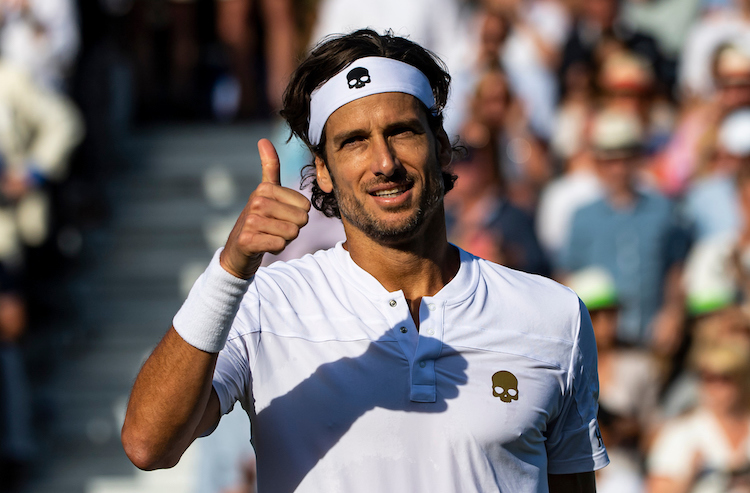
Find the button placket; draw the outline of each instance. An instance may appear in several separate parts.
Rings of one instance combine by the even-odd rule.
[[[439,356],[442,349],[442,331],[444,303],[424,297],[420,311],[420,334],[412,367],[411,400],[417,402],[436,402],[436,388],[435,361]]]
[[[388,323],[392,329],[392,334],[398,342],[402,352],[410,365],[413,364],[418,335],[416,327],[413,321],[403,294],[399,292],[391,293],[392,298],[387,298],[382,302],[385,306],[383,312]]]

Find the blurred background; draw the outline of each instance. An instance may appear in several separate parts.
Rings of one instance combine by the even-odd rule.
[[[367,27],[408,36],[441,56],[454,78],[445,129],[466,151],[452,163],[460,180],[446,198],[450,241],[478,255],[514,268],[551,277],[572,287],[589,307],[597,339],[601,388],[600,424],[613,463],[597,474],[599,492],[750,492],[750,0],[229,0],[0,0],[0,493],[114,493],[137,492],[234,493],[254,491],[255,472],[248,419],[241,410],[230,413],[211,437],[197,441],[173,470],[151,473],[138,472],[126,459],[118,438],[128,394],[139,367],[168,327],[188,290],[225,237],[261,176],[256,141],[268,136],[279,148],[284,186],[299,187],[300,170],[311,158],[276,115],[287,79],[305,50],[329,34]],[[339,224],[317,215],[282,257],[289,258],[332,245],[344,235]]]

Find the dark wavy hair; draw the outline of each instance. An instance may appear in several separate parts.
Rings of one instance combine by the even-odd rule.
[[[363,29],[344,35],[330,36],[314,47],[293,73],[284,94],[281,115],[288,123],[292,132],[301,139],[315,156],[320,156],[326,163],[324,131],[318,146],[310,143],[308,135],[311,92],[358,59],[373,56],[387,57],[407,63],[419,69],[427,78],[432,88],[435,103],[432,108],[425,108],[430,126],[435,136],[442,129],[444,109],[447,101],[451,79],[443,62],[434,54],[410,40],[396,36],[389,31],[382,35],[370,29]],[[314,161],[302,169],[302,186],[312,185],[312,205],[329,217],[341,217],[334,193],[326,193],[318,186]],[[443,170],[444,192],[453,188],[456,176]]]

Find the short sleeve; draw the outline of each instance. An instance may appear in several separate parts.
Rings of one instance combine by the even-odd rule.
[[[219,396],[221,415],[227,414],[237,401],[244,402],[248,399],[245,391],[248,387],[249,371],[247,354],[241,338],[232,338],[228,342],[219,354],[213,378],[213,386]]]
[[[607,465],[609,461],[601,436],[597,420],[599,387],[598,383],[596,346],[590,318],[585,305],[579,299],[579,323],[576,340],[572,352],[567,387],[560,413],[550,424],[547,433],[548,474],[569,474],[594,471]]]
[[[224,348],[219,353],[213,377],[213,387],[219,396],[221,415],[230,412],[238,400],[247,411],[251,403],[251,373],[257,351],[260,330],[259,315],[260,306],[257,294],[257,279],[250,286],[234,321],[227,341]]]

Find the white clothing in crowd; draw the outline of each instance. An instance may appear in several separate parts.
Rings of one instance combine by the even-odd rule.
[[[76,6],[73,0],[26,0],[29,8],[25,11],[0,2],[0,55],[6,60],[30,72],[35,81],[49,88],[60,90],[64,88],[66,79],[74,63],[80,47],[80,38]]]

